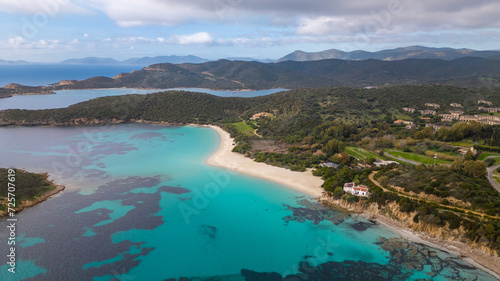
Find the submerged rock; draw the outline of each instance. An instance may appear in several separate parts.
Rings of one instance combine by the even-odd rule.
[[[319,224],[321,221],[326,220],[330,221],[337,225],[343,222],[346,214],[342,212],[333,210],[328,208],[324,206],[318,202],[311,202],[308,200],[305,199],[298,201],[298,202],[301,207],[293,207],[288,205],[284,205],[288,210],[292,211],[292,215],[287,216],[282,219],[287,222],[292,221],[296,221],[302,223],[307,221],[311,221],[315,224]]]
[[[246,281],[281,281],[283,277],[279,274],[275,272],[267,273],[260,273],[250,270],[243,269],[241,272],[242,276],[244,276]]]
[[[212,239],[215,239],[217,234],[218,230],[215,226],[206,225],[202,225],[201,227],[200,225],[200,229],[199,231],[200,235],[202,235]]]

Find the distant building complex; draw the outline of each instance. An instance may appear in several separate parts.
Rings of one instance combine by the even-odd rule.
[[[431,103],[425,103],[425,106],[432,107],[436,109],[440,108],[440,105],[439,104]]]
[[[436,111],[434,110],[419,110],[419,112],[423,115],[435,115],[436,113]]]
[[[492,105],[492,102],[490,101],[482,100],[478,100],[478,104],[483,104]]]

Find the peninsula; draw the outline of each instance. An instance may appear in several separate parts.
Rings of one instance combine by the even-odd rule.
[[[47,174],[31,173],[23,170],[0,168],[0,186],[4,187],[2,193],[0,193],[0,218],[11,214],[12,209],[16,214],[24,209],[35,205],[46,200],[50,197],[62,191],[65,187],[61,185],[58,185],[49,180]]]

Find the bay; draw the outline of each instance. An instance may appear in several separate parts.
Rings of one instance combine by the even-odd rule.
[[[103,89],[81,90],[70,90],[56,91],[56,94],[48,95],[22,95],[5,98],[0,99],[0,110],[11,109],[30,109],[32,110],[45,109],[64,108],[77,103],[100,97],[109,96],[116,96],[130,94],[147,94],[169,90],[181,90],[206,93],[223,97],[252,97],[268,95],[274,93],[286,90],[284,89],[276,89],[249,91],[231,91],[215,90],[195,88],[186,88],[156,89],[134,89],[120,88],[118,89]]]
[[[6,243],[0,243],[0,280],[163,280],[186,277],[190,280],[273,280],[287,276],[296,280],[318,280],[319,276],[339,277],[360,276],[369,280],[415,280],[433,275],[433,280],[463,280],[474,277],[484,280],[496,280],[489,275],[442,251],[397,239],[396,234],[369,221],[321,206],[315,199],[282,185],[205,164],[206,160],[217,148],[221,139],[211,128],[188,126],[179,127],[144,124],[119,125],[65,128],[0,128],[0,166],[23,168],[31,171],[48,172],[55,181],[66,186],[66,190],[45,202],[17,214],[17,274],[8,273],[5,260],[8,249]],[[0,228],[5,229],[8,223],[1,218]]]
[[[15,83],[30,86],[47,86],[53,83],[56,83],[62,80],[81,80],[97,76],[113,77],[118,74],[123,73],[128,73],[134,70],[138,70],[142,68],[141,66],[133,65],[89,65],[55,64],[29,64],[25,65],[0,65],[0,88],[10,83]]]

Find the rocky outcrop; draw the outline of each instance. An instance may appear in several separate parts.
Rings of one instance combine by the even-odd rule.
[[[450,230],[448,225],[442,227],[421,222],[416,223],[412,220],[416,213],[406,213],[401,211],[398,204],[393,202],[386,205],[382,208],[376,203],[368,203],[364,201],[356,202],[348,202],[344,200],[331,198],[326,196],[321,199],[322,203],[327,204],[342,208],[352,212],[364,215],[381,223],[389,227],[407,237],[408,233],[412,240],[416,239],[431,246],[440,248],[447,251],[452,252],[461,257],[466,259],[472,264],[486,271],[495,276],[500,276],[500,269],[498,265],[500,262],[500,257],[490,248],[484,244],[471,242],[465,238],[465,232],[463,228]]]

